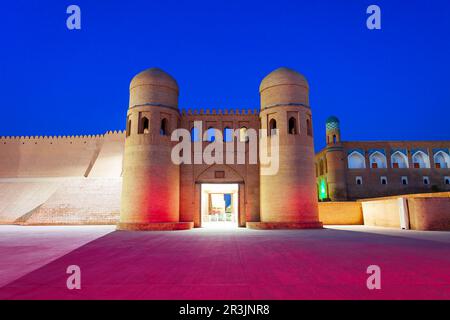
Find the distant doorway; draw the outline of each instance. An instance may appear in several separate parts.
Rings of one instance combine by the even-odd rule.
[[[238,209],[239,205],[238,194],[239,189],[238,184],[201,184],[201,215],[202,227],[207,228],[238,228]]]

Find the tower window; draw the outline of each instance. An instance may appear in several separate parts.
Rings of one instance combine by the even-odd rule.
[[[402,186],[403,185],[408,185],[408,177],[404,176],[405,177],[401,177]]]
[[[168,135],[168,120],[164,118],[164,119],[161,120],[160,135],[164,136]]]
[[[333,144],[336,144],[337,140],[336,135],[333,135]]]
[[[311,121],[310,119],[306,119],[307,134],[308,136],[312,136],[312,126]]]
[[[276,121],[275,119],[271,119],[269,122],[269,135],[275,135],[276,133],[277,126]]]
[[[131,118],[130,120],[128,116],[127,120],[126,129],[126,137],[130,136],[131,128]]]
[[[362,185],[363,184],[363,180],[362,177],[358,176],[357,178],[356,176],[356,184],[358,185]]]
[[[381,184],[383,185],[387,185],[388,181],[387,182],[387,177],[382,176],[380,180],[381,180]]]
[[[423,178],[423,184],[425,185],[429,185],[430,183],[429,177],[425,176]]]
[[[289,120],[289,129],[288,133],[291,134],[296,135],[298,133],[297,130],[297,122],[295,118],[293,117],[292,116]]]
[[[146,117],[142,117],[140,121],[140,124],[138,133],[140,134],[145,133],[143,134],[148,134],[149,132],[149,119]]]
[[[446,185],[450,185],[450,176],[449,178],[448,176],[444,178],[444,181]]]

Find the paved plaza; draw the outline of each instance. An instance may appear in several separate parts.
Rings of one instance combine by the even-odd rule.
[[[321,230],[287,230],[201,229],[167,232],[138,232],[116,231],[114,226],[46,227],[0,226],[0,299],[366,299],[450,299],[450,232],[421,232],[359,226],[331,227]],[[366,285],[367,276],[366,270],[369,265],[378,265],[381,269],[381,290],[369,290]],[[81,290],[67,290],[66,281],[69,276],[65,271],[69,265],[78,265],[81,269]]]

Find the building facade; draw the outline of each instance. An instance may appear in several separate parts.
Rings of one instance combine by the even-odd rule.
[[[315,165],[318,195],[319,200],[342,201],[404,194],[437,192],[442,191],[450,191],[450,141],[342,141],[339,121],[335,116],[328,118],[326,125],[326,147],[315,155]]]
[[[301,74],[286,68],[277,69],[262,80],[260,85],[261,111],[246,111],[180,112],[178,108],[179,89],[176,80],[160,69],[153,68],[143,71],[134,77],[130,85],[130,101],[127,118],[123,171],[123,183],[119,229],[136,230],[183,229],[202,226],[207,222],[202,218],[209,215],[211,206],[208,202],[212,195],[225,192],[233,197],[234,208],[229,209],[235,213],[234,221],[239,225],[256,228],[318,228],[323,225],[319,222],[314,172],[314,147],[312,129],[312,116],[309,104],[309,85]],[[171,159],[171,153],[176,143],[170,137],[175,129],[184,129],[191,133],[194,141],[196,127],[194,122],[198,122],[206,131],[206,137],[201,132],[200,141],[202,149],[208,148],[215,138],[216,132],[224,133],[222,138],[227,136],[227,129],[241,131],[267,129],[269,141],[275,134],[279,142],[279,171],[272,175],[262,175],[259,161],[252,163],[249,159],[250,143],[244,143],[245,148],[240,149],[236,146],[228,156],[235,158],[242,156],[247,160],[243,163],[223,164],[219,163],[175,164]],[[198,156],[195,147],[191,149],[192,158]],[[238,144],[237,140],[233,139],[224,144]],[[214,191],[214,185],[223,191]],[[208,138],[208,131],[213,133]]]

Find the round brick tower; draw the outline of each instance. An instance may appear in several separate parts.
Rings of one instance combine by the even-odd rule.
[[[304,76],[293,70],[286,68],[280,68],[267,75],[260,84],[261,110],[260,114],[261,128],[268,130],[268,145],[277,133],[279,139],[279,169],[277,173],[266,175],[261,169],[260,182],[260,191],[261,203],[260,210],[261,221],[259,225],[262,228],[321,228],[323,223],[319,222],[318,213],[317,192],[314,171],[314,152],[311,110],[309,104],[309,86]]]
[[[160,69],[151,68],[136,75],[131,81],[129,107],[127,115],[126,135],[123,170],[123,183],[120,219],[118,230],[169,230],[184,229],[192,227],[192,223],[179,223],[179,198],[180,172],[179,166],[172,163],[171,158],[171,152],[172,144],[170,140],[171,132],[176,129],[179,120],[178,101],[179,90],[176,80]]]
[[[326,173],[329,198],[334,201],[347,200],[346,179],[346,171],[344,149],[341,141],[340,124],[339,119],[334,116],[330,116],[326,121],[326,140],[327,144],[326,151],[327,175]]]

